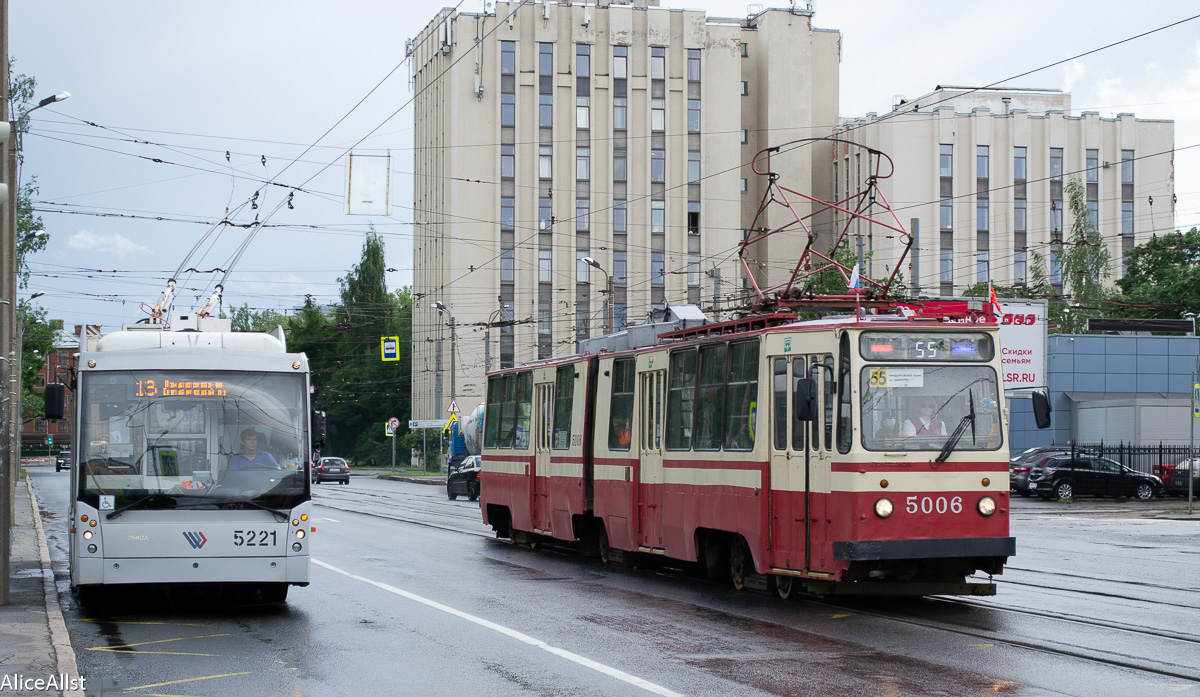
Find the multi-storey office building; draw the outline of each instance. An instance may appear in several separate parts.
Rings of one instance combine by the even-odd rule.
[[[906,226],[917,220],[918,238],[902,272],[914,292],[951,297],[982,281],[1011,286],[1030,283],[1037,258],[1050,282],[1061,288],[1060,244],[1069,240],[1072,220],[1067,206],[1066,183],[1075,176],[1084,184],[1087,212],[1110,251],[1109,284],[1124,275],[1123,253],[1157,234],[1174,231],[1174,122],[1140,119],[1129,113],[1106,119],[1093,111],[1071,116],[1070,95],[1058,90],[940,87],[916,100],[898,100],[891,113],[847,120],[838,128],[838,135],[885,151],[896,163],[895,175],[882,183],[882,189]],[[856,223],[850,232],[862,235],[866,249],[875,252],[867,273],[881,277],[893,269],[902,247],[898,240]],[[849,154],[840,151],[832,165],[837,197],[856,190],[868,171]]]
[[[409,45],[415,92],[413,418],[442,417],[452,395],[465,412],[483,399],[484,370],[572,352],[576,340],[643,320],[652,309],[675,303],[695,303],[717,312],[741,301],[744,278],[735,250],[757,209],[764,187],[748,166],[760,148],[828,133],[837,122],[839,33],[812,28],[811,10],[768,10],[737,21],[709,18],[703,12],[601,1],[597,4],[499,2],[488,14],[440,13]],[[805,147],[772,162],[790,187],[828,197],[833,189],[826,148]],[[757,249],[752,267],[761,284],[775,282],[806,241],[795,235],[771,238],[769,248]]]

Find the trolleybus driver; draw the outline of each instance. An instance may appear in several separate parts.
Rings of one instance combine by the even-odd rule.
[[[271,454],[258,448],[259,434],[253,427],[243,430],[241,434],[242,452],[236,454],[231,457],[228,470],[232,471],[248,468],[263,468],[280,469],[279,464]]]

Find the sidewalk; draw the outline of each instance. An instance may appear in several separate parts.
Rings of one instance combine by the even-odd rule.
[[[59,603],[53,572],[40,516],[36,515],[28,480],[17,481],[14,494],[15,512],[11,532],[10,581],[10,604],[0,606],[0,695],[15,694],[61,694],[65,697],[83,697],[83,690],[36,690],[33,681],[39,680],[64,682],[63,676],[78,685],[79,673]],[[28,690],[17,689],[22,685],[28,686]],[[11,685],[15,681],[25,681],[17,685]]]

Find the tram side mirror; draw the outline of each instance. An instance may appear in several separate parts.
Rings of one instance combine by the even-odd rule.
[[[325,411],[313,410],[311,414],[312,446],[312,450],[320,450],[324,447],[326,439],[326,416]]]
[[[1033,409],[1036,425],[1038,429],[1045,429],[1050,427],[1051,423],[1051,419],[1050,415],[1052,410],[1047,395],[1042,392],[1033,392],[1032,397]]]
[[[64,418],[66,409],[65,385],[61,383],[47,383],[43,392],[44,399],[44,415],[46,419],[60,419]]]
[[[803,422],[812,422],[816,416],[817,390],[817,382],[809,377],[796,380],[794,395],[793,411],[796,421]]]

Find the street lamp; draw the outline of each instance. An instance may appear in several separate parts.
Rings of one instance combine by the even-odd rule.
[[[441,313],[447,315],[451,332],[451,364],[450,368],[451,380],[451,385],[450,389],[452,403],[456,398],[455,375],[456,349],[456,344],[455,319],[444,304],[439,301],[432,303],[431,307]],[[440,393],[438,397],[440,402]]]
[[[613,319],[612,312],[613,307],[612,296],[613,292],[611,275],[593,258],[589,257],[585,257],[581,260],[589,266],[595,268],[605,274],[606,284],[604,308],[605,324],[604,333],[614,333]]]

